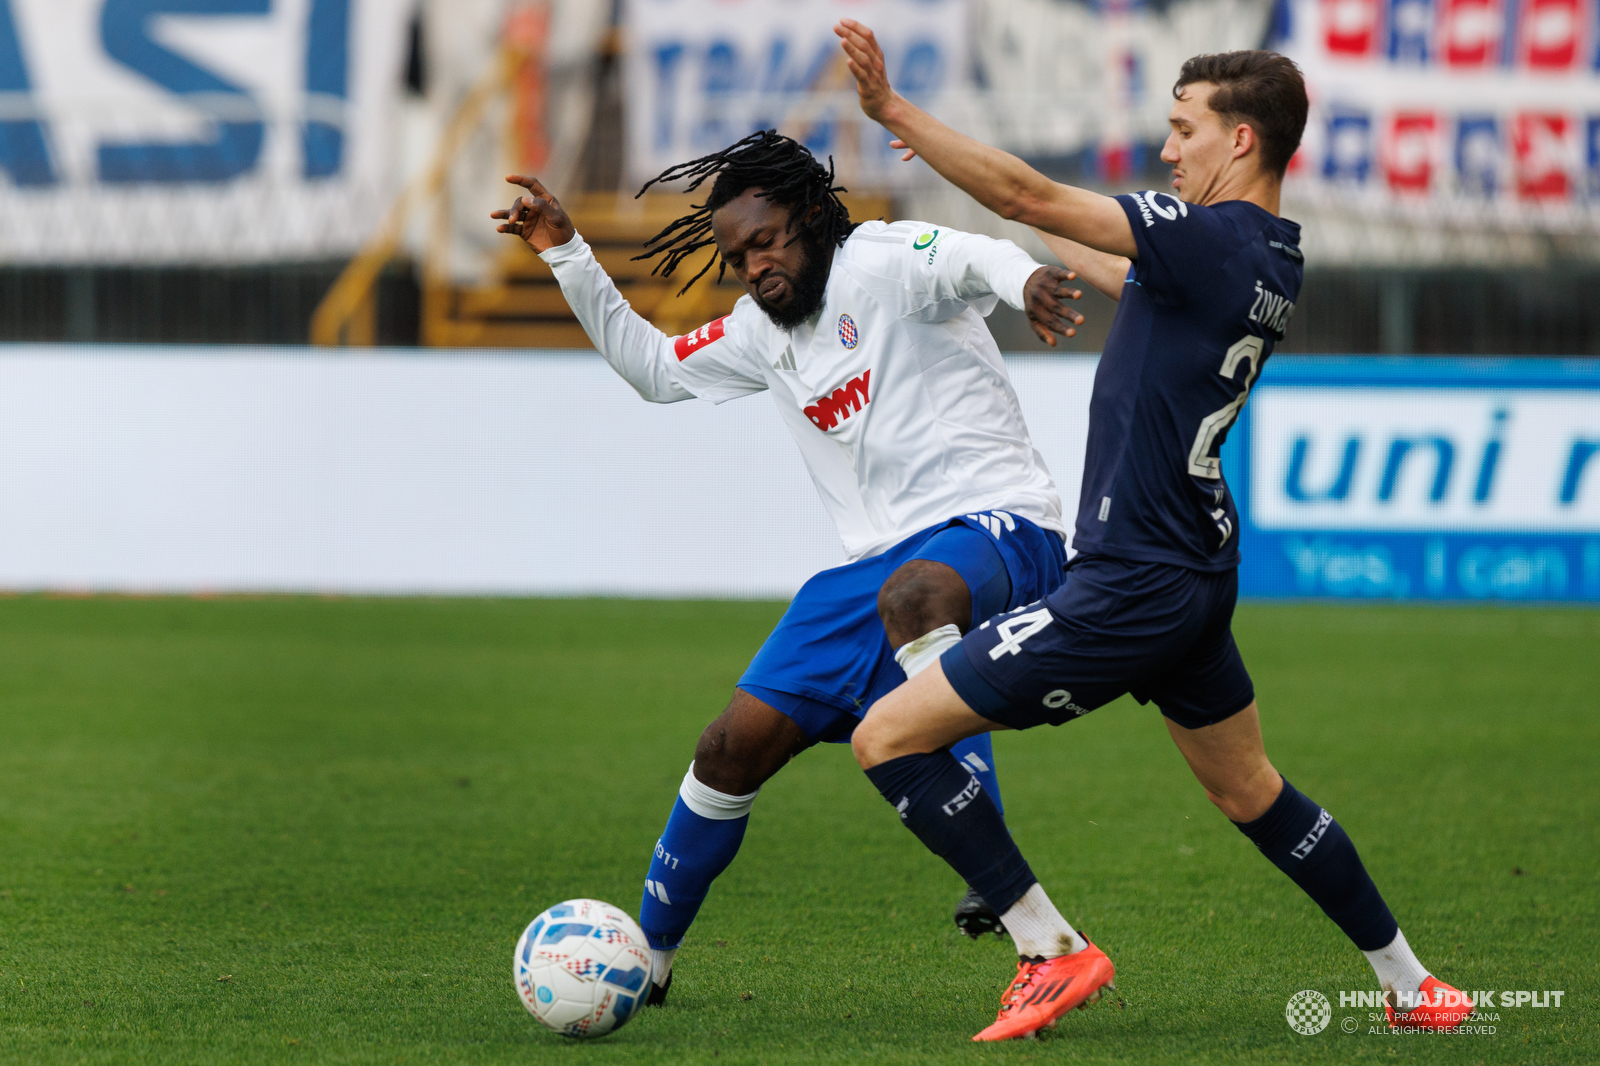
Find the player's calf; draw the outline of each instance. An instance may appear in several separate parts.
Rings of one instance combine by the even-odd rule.
[[[1418,1000],[1419,994],[1435,986],[1440,990],[1456,991],[1429,975],[1416,956],[1361,861],[1350,837],[1329,813],[1283,779],[1280,794],[1261,816],[1238,826],[1266,856],[1311,897],[1365,955],[1384,991],[1417,1001],[1420,1020],[1395,1022],[1394,1007],[1390,1007],[1391,1024],[1414,1024],[1446,1028],[1459,1024],[1467,1012],[1457,1011],[1451,1021],[1450,1006]]]
[[[705,730],[650,863],[640,909],[640,922],[652,953],[655,986],[645,1004],[662,1005],[669,987],[674,956],[714,881],[736,857],[747,827],[749,813],[761,786],[809,742],[792,720],[740,689],[727,709]]]

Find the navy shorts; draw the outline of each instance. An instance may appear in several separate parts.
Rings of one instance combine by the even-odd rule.
[[[962,700],[979,715],[1017,729],[1072,720],[1130,692],[1141,704],[1154,701],[1166,717],[1188,730],[1218,723],[1252,704],[1254,689],[1229,628],[1237,596],[1237,572],[1205,573],[1169,564],[1143,563],[1088,555],[1074,558],[1061,587],[1041,600],[987,621],[941,657],[943,672]]]
[[[882,553],[816,574],[802,587],[738,683],[739,687],[793,719],[811,741],[845,741],[872,703],[905,681],[877,610],[878,591],[897,568],[914,559],[928,559],[948,564],[964,578],[972,594],[973,626],[999,612],[1038,599],[1060,586],[1066,561],[1063,536],[1005,511],[962,516],[920,531]]]

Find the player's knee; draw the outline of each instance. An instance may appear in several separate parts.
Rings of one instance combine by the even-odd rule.
[[[1251,822],[1262,816],[1276,799],[1282,787],[1282,778],[1268,763],[1263,771],[1241,776],[1240,780],[1206,786],[1206,797],[1230,820],[1239,823]]]
[[[701,783],[730,795],[748,795],[766,782],[766,775],[755,773],[747,753],[739,751],[739,744],[731,744],[727,729],[712,721],[694,746],[694,775]]]
[[[930,560],[913,560],[898,568],[883,585],[878,595],[878,610],[891,644],[898,647],[944,625],[954,624],[965,631],[970,620],[970,592],[961,576],[952,567]]]
[[[696,744],[694,774],[700,782],[715,790],[731,795],[747,795],[756,791],[791,759],[808,745],[809,741],[789,719],[766,708],[764,714],[749,714],[749,707],[740,705],[741,694],[736,694],[734,703],[705,729]]]
[[[852,734],[851,741],[852,752],[863,770],[869,769],[885,761],[893,755],[889,753],[887,732],[882,726],[881,721],[870,714],[856,727]]]
[[[746,795],[757,790],[771,775],[771,756],[762,746],[738,737],[719,718],[703,732],[695,748],[694,763],[695,777],[710,788],[729,795]]]
[[[1223,814],[1232,820],[1237,821],[1233,816],[1233,810],[1234,804],[1224,795],[1219,794],[1208,788],[1205,790],[1207,799],[1213,803]]]

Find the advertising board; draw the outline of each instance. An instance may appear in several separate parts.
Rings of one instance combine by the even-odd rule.
[[[1329,358],[1280,356],[1272,359],[1224,450],[1224,468],[1241,509],[1241,591],[1244,595],[1527,600],[1600,600],[1600,364],[1594,361]]]
[[[0,259],[9,263],[245,262],[344,255],[360,247],[394,194],[394,124],[405,30],[414,5],[396,0],[0,0]]]
[[[883,46],[891,80],[902,93],[922,104],[933,106],[941,95],[964,84],[968,59],[968,6],[960,0],[629,0],[624,9],[630,46],[626,57],[628,173],[637,185],[674,165],[714,152],[759,129],[775,128],[800,140],[823,160],[833,154],[841,172],[879,184],[904,180],[920,169],[900,166],[883,130],[862,118],[833,26],[840,18],[851,17],[872,26]]]
[[[1591,215],[1600,198],[1600,5],[1582,0],[1279,0],[1275,47],[1294,58],[1306,74],[1312,109],[1302,148],[1291,169],[1291,180],[1346,195],[1352,202],[1406,208],[1435,203],[1513,218],[1535,218],[1545,225],[1573,224]]]

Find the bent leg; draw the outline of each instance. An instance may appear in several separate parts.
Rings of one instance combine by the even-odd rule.
[[[942,667],[937,662],[874,704],[852,735],[852,750],[863,770],[869,770],[890,760],[912,754],[937,753],[966,738],[1009,727],[982,717],[969,708],[946,679]]]
[[[958,524],[940,531],[919,549],[918,555],[895,570],[879,593],[878,606],[888,640],[909,679],[935,661],[972,626],[1005,609],[1012,595],[1012,582],[1005,563],[991,536]],[[984,733],[956,742],[951,751],[959,761],[971,769],[999,809],[1003,809],[990,738]]]
[[[1261,734],[1257,704],[1252,701],[1245,709],[1215,724],[1188,730],[1169,718],[1164,719],[1170,734],[1211,801],[1231,820],[1237,823],[1250,822],[1264,814],[1278,796],[1282,779],[1267,759]]]
[[[1274,864],[1310,896],[1368,958],[1385,989],[1414,994],[1428,975],[1411,951],[1389,909],[1363,865],[1350,837],[1326,810],[1299,792],[1270,765],[1263,747],[1257,705],[1253,702],[1245,709],[1215,724],[1189,730],[1168,719],[1169,732],[1209,797],[1262,852]]]
[[[645,932],[656,963],[655,983],[664,984],[670,971],[672,956],[701,907],[711,884],[736,856],[748,824],[749,812],[761,785],[811,742],[792,720],[752,695],[737,689],[727,709],[704,730],[650,865],[640,910],[640,926]]]
[[[974,713],[950,685],[938,663],[875,704],[853,737],[853,750],[867,775],[923,844],[943,859],[990,904],[1013,939],[1020,956],[1050,957],[1082,951],[1088,943],[1066,922],[1043,891],[1011,837],[998,808],[968,766],[958,761],[948,747],[959,740],[1006,727]]]
[[[813,743],[792,719],[767,703],[741,689],[736,689],[728,708],[703,731],[695,750],[695,775],[701,782],[721,792],[741,795],[756,791],[791,759]]]
[[[985,732],[957,742],[950,749],[952,755],[963,765],[969,768],[979,780],[985,792],[990,796],[999,812],[1004,816],[1004,807],[999,789],[997,772],[994,767],[994,754],[991,733]]]

